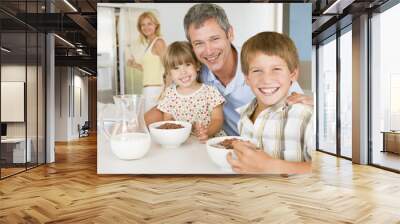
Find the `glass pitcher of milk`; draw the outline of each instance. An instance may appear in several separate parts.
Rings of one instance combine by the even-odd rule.
[[[103,112],[103,130],[105,134],[109,139],[111,151],[120,159],[126,160],[139,159],[143,157],[149,151],[151,143],[150,135],[144,120],[144,98],[140,95],[118,95],[113,97],[115,104],[107,106]]]

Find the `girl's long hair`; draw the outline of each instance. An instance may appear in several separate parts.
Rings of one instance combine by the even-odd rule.
[[[201,65],[194,52],[190,43],[186,41],[177,41],[170,44],[162,58],[163,65],[165,69],[164,80],[164,88],[160,96],[161,100],[164,96],[166,88],[172,83],[172,81],[169,73],[173,68],[182,64],[190,63],[194,65],[196,70],[200,71]],[[199,72],[198,72],[196,80],[201,84],[200,76]]]

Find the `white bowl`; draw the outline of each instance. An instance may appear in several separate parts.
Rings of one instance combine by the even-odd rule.
[[[152,139],[165,148],[176,148],[178,147],[187,140],[190,135],[192,127],[192,124],[188,122],[182,121],[160,121],[162,122],[158,122],[150,124],[149,127],[150,132]],[[170,123],[179,124],[185,127],[182,128],[176,129],[159,129],[158,127],[165,123]]]
[[[231,170],[231,165],[228,163],[227,158],[228,153],[231,152],[233,153],[233,159],[237,158],[232,149],[227,149],[219,147],[215,147],[215,145],[217,145],[223,141],[227,139],[232,139],[234,138],[242,140],[249,140],[239,136],[224,136],[222,137],[216,137],[208,140],[206,143],[207,152],[211,160],[217,165],[224,170]]]

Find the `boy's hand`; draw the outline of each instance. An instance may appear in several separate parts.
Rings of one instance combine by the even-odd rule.
[[[204,142],[208,140],[208,136],[207,131],[208,133],[208,128],[205,126],[198,122],[197,121],[194,125],[194,134],[201,143],[206,143]]]
[[[290,105],[292,105],[298,103],[304,104],[310,106],[314,106],[314,101],[312,96],[308,96],[303,94],[295,93],[297,92],[292,92],[290,96],[288,96],[287,100],[287,104]]]
[[[227,154],[227,159],[228,163],[232,166],[233,171],[237,173],[277,173],[276,169],[279,168],[274,166],[276,160],[269,156],[262,150],[258,150],[255,145],[249,142],[242,142],[238,141],[233,143],[234,151],[236,155],[237,159],[232,158],[232,153]]]

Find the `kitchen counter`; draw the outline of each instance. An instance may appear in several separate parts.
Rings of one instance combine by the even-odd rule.
[[[207,145],[199,143],[197,139],[192,136],[182,145],[178,148],[170,149],[163,148],[153,141],[150,150],[143,158],[136,160],[119,160],[112,152],[109,145],[109,142],[99,130],[98,134],[97,151],[97,173],[100,174],[234,174],[232,170],[224,170],[212,162],[207,153],[206,146]],[[131,146],[135,148],[140,146]]]

